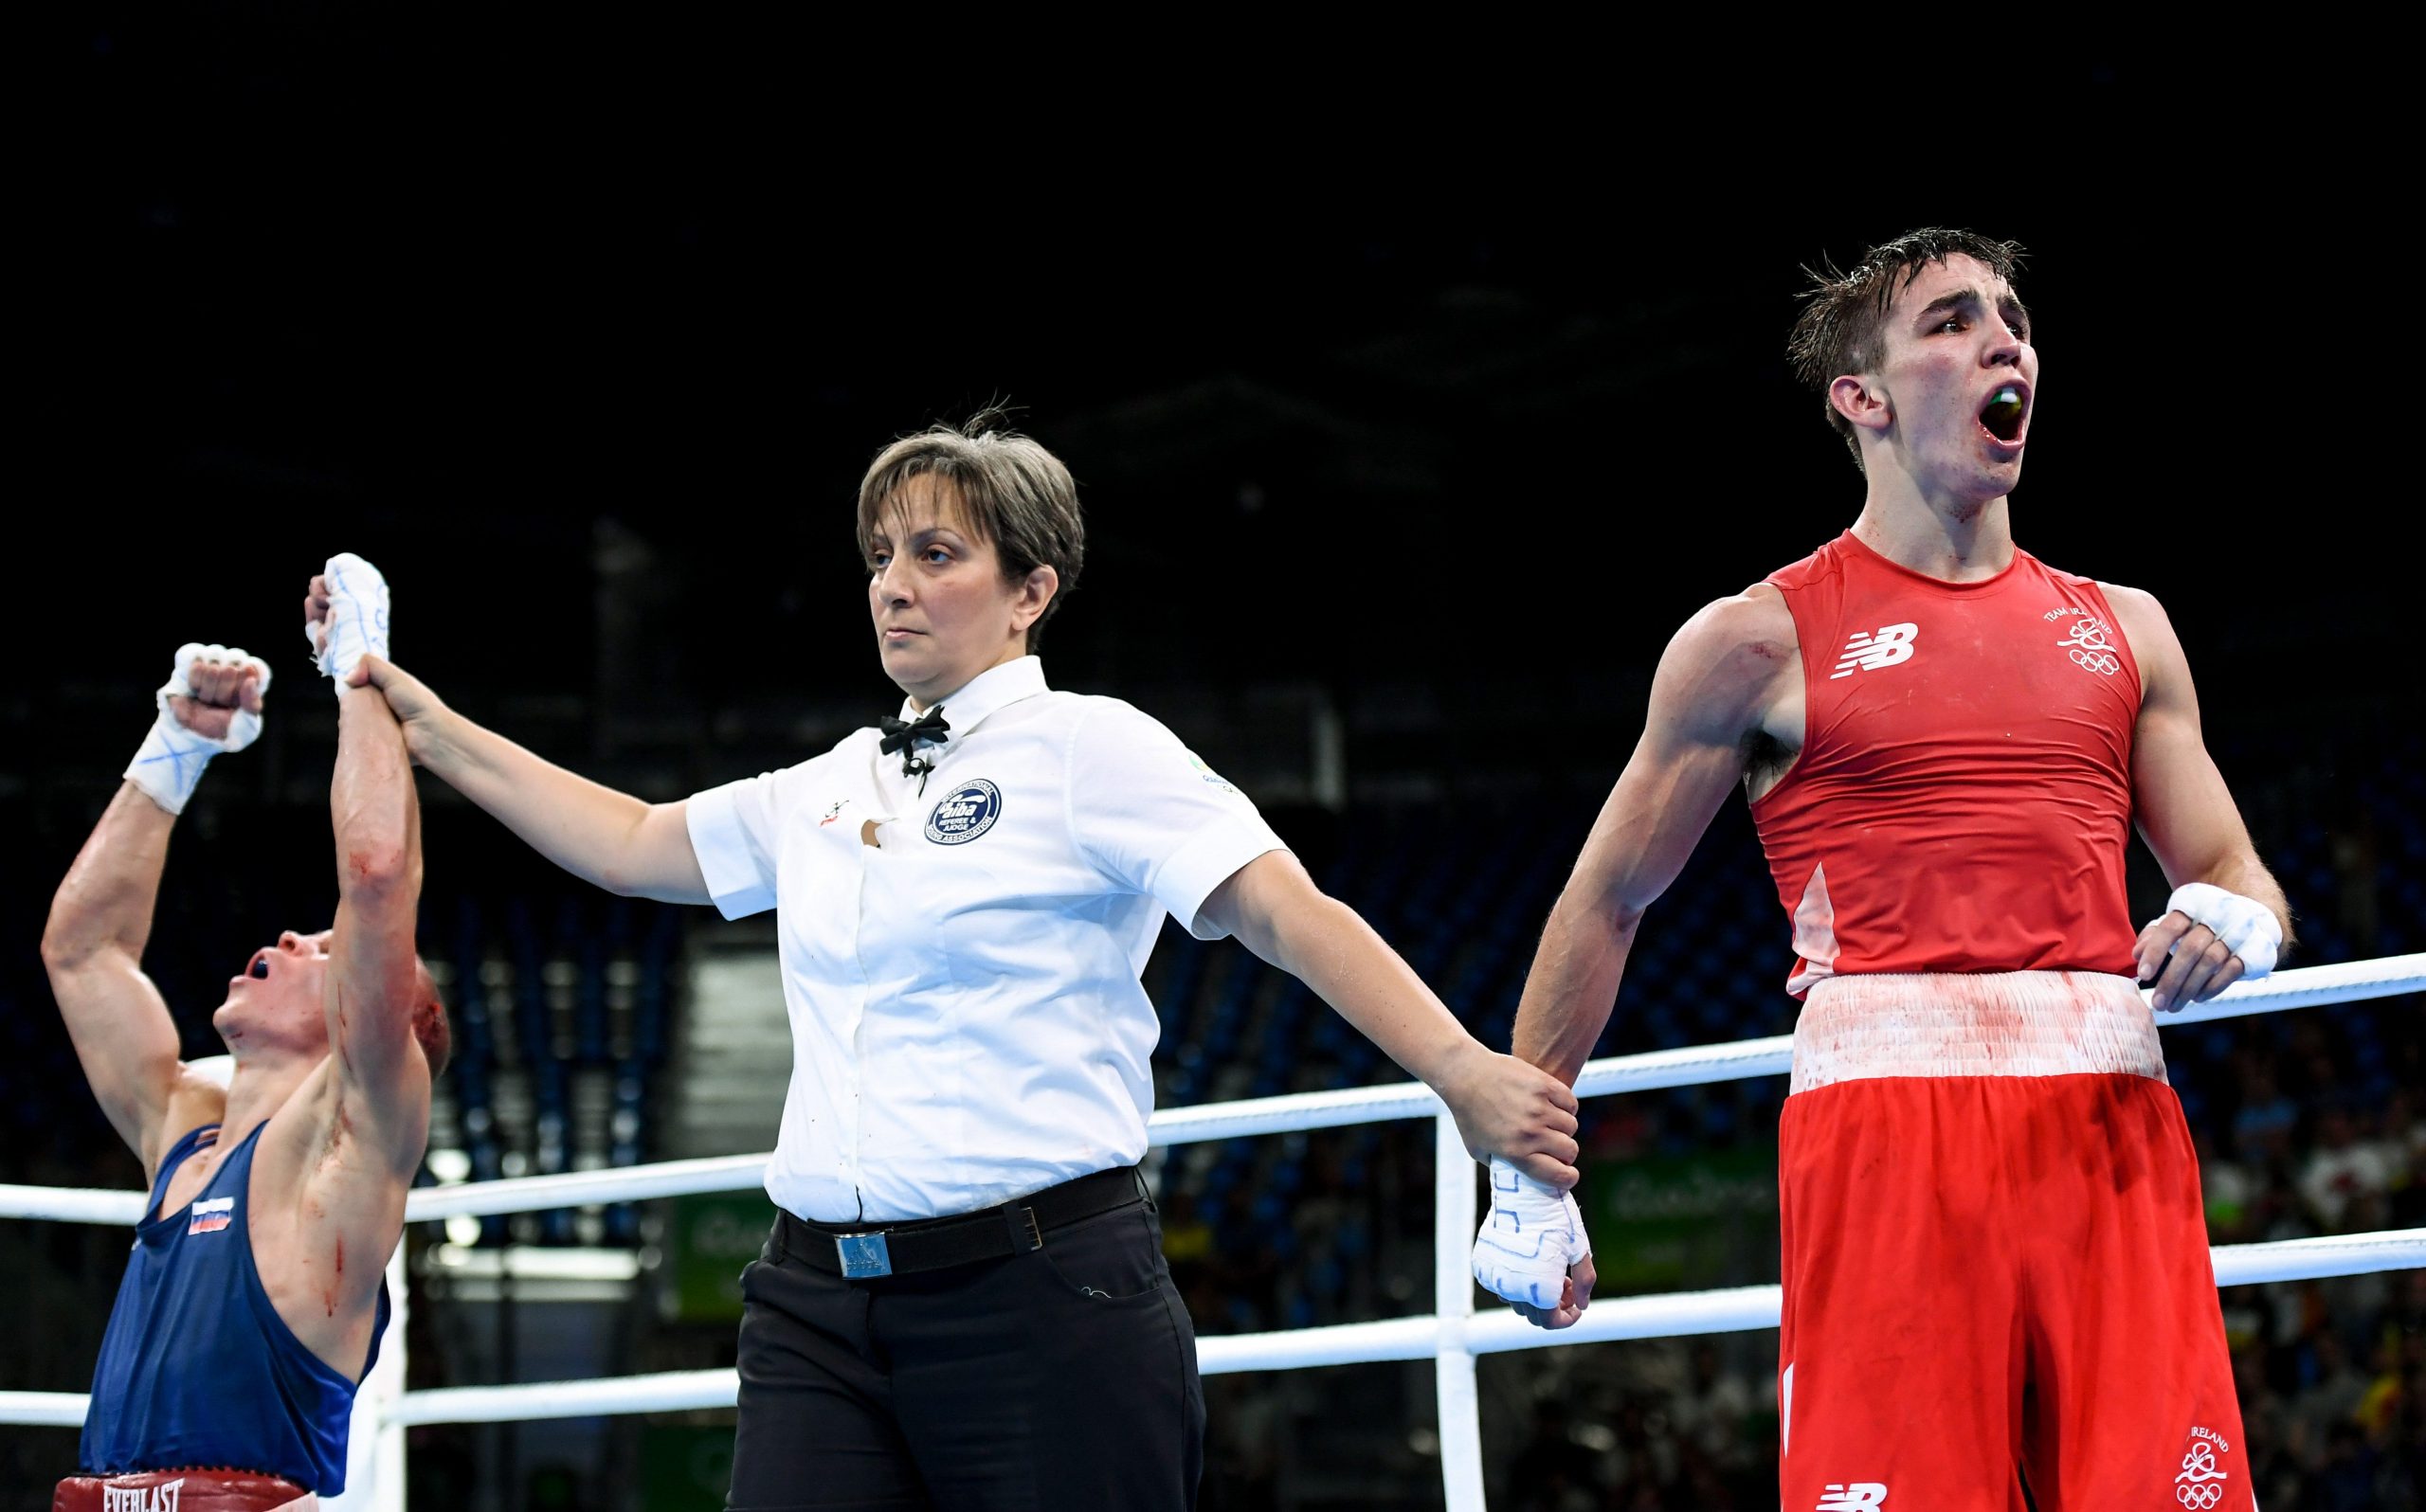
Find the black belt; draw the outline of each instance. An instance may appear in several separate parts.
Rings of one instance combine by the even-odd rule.
[[[900,1222],[880,1228],[806,1220],[780,1209],[774,1228],[774,1240],[785,1254],[820,1270],[856,1280],[936,1269],[1041,1250],[1044,1233],[1142,1200],[1146,1191],[1136,1165],[1094,1173],[975,1214]]]

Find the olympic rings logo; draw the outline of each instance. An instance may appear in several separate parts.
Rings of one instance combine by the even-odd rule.
[[[2176,1498],[2183,1506],[2204,1512],[2217,1506],[2223,1497],[2223,1488],[2219,1485],[2210,1484],[2200,1485],[2177,1485]]]
[[[2119,658],[2107,652],[2091,652],[2076,649],[2069,653],[2071,659],[2083,668],[2109,676],[2115,675],[2121,669]]]

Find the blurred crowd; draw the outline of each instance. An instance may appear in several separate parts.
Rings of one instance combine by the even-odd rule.
[[[2230,1115],[2206,1121],[2197,1129],[2211,1232],[2218,1244],[2426,1227],[2426,1113],[2417,1099],[2426,1063],[2413,999],[2386,1004],[2377,1017],[2399,1027],[2389,1037],[2390,1064],[2363,1065],[2349,1053],[2348,1026],[2368,1024],[2369,1016],[2343,1009],[2298,1016],[2272,1045],[2244,1047],[2230,1061],[2237,1091]],[[2332,1512],[2426,1508],[2426,1271],[2411,1270],[2226,1290],[2225,1315],[2260,1504]],[[2355,1089],[2387,1070],[2396,1087],[2379,1098]]]

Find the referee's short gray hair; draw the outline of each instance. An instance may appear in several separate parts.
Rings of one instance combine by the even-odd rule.
[[[1084,556],[1084,529],[1075,481],[1066,466],[1037,441],[1007,428],[1003,412],[989,407],[958,426],[940,424],[893,441],[876,456],[860,484],[857,508],[857,539],[863,556],[869,555],[882,516],[904,483],[924,476],[951,486],[967,527],[997,549],[1006,582],[1020,582],[1040,565],[1053,567],[1059,577],[1058,591],[1026,633],[1028,650],[1038,648],[1042,627],[1077,585]]]

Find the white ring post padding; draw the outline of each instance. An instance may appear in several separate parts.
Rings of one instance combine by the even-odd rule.
[[[415,1189],[407,1196],[407,1222],[436,1220],[457,1215],[481,1216],[697,1194],[744,1190],[761,1183],[769,1154],[759,1154],[668,1161],[654,1164]],[[0,1216],[134,1226],[143,1215],[146,1194],[0,1183]]]
[[[81,1428],[86,1413],[89,1397],[87,1394],[28,1391],[0,1391],[0,1424],[68,1428]]]
[[[393,1422],[406,1427],[441,1423],[518,1421],[653,1412],[731,1408],[737,1402],[737,1372],[732,1368],[640,1375],[604,1379],[525,1383],[502,1386],[439,1388],[407,1393],[396,1408]]]
[[[2216,1247],[2211,1252],[2218,1287],[2325,1278],[2408,1269],[2426,1269],[2426,1228]]]
[[[676,1161],[647,1165],[511,1179],[414,1190],[407,1197],[406,1215],[407,1223],[460,1215],[481,1216],[689,1195],[745,1190],[762,1184],[769,1153]]]
[[[2426,989],[2426,952],[2284,970],[2257,982],[2238,982],[2208,1002],[2156,1016],[2160,1029],[2346,1001],[2395,996]]]
[[[737,1376],[727,1369],[654,1374],[608,1379],[424,1390],[406,1394],[392,1420],[403,1425],[514,1420],[733,1407],[737,1397]],[[1491,1313],[1458,1324],[1459,1346],[1476,1354],[1604,1341],[1763,1329],[1779,1325],[1780,1287],[1763,1286],[1696,1292],[1595,1300],[1576,1325],[1558,1331],[1538,1328],[1511,1312]],[[1436,1358],[1445,1345],[1439,1317],[1420,1316],[1380,1322],[1201,1339],[1200,1371],[1211,1375]],[[2219,1286],[2242,1285],[2426,1268],[2426,1229],[2218,1247],[2211,1252]],[[0,1423],[76,1428],[82,1420],[86,1397],[80,1394],[0,1391]]]
[[[10,1184],[0,1184],[0,1216],[50,1221],[93,1223],[132,1228],[144,1216],[148,1193]]]
[[[1433,1358],[1440,1346],[1437,1317],[1423,1315],[1357,1323],[1325,1325],[1264,1333],[1201,1337],[1198,1341],[1199,1373],[1209,1376],[1328,1365],[1409,1360]]]
[[[1473,1320],[1476,1288],[1470,1257],[1476,1228],[1476,1165],[1453,1117],[1444,1110],[1436,1120],[1436,1310],[1434,1332],[1439,1432],[1446,1512],[1483,1512],[1486,1505],[1474,1357],[1467,1343],[1467,1327]]]
[[[1200,1340],[1200,1370],[1205,1375],[1430,1358],[1439,1364],[1444,1487],[1452,1512],[1480,1507],[1478,1419],[1471,1367],[1474,1355],[1586,1342],[1776,1327],[1780,1316],[1778,1287],[1598,1300],[1570,1329],[1542,1330],[1505,1311],[1476,1318],[1464,1262],[1474,1220],[1473,1167],[1440,1102],[1418,1083],[1167,1109],[1152,1116],[1149,1135],[1156,1145],[1429,1116],[1436,1117],[1436,1316]],[[738,1377],[730,1369],[407,1393],[395,1406],[386,1438],[407,1426],[733,1407]],[[408,1222],[747,1189],[759,1183],[769,1156],[749,1155],[418,1190],[407,1201]],[[2210,1003],[2157,1018],[2163,1027],[2426,990],[2426,953],[2279,972],[2266,981],[2238,984]],[[2211,1251],[2218,1286],[2426,1268],[2426,1229],[2224,1247]],[[1580,1096],[1711,1083],[1786,1071],[1791,1039],[1780,1037],[1612,1058],[1588,1063],[1575,1089]],[[0,1184],[0,1216],[132,1225],[142,1216],[142,1194]],[[81,1394],[0,1391],[0,1423],[73,1428],[82,1423],[87,1400]]]
[[[1555,1331],[1539,1328],[1506,1311],[1458,1323],[1453,1334],[1432,1316],[1200,1340],[1200,1370],[1206,1375],[1431,1359],[1453,1346],[1477,1354],[1596,1342],[1772,1328],[1780,1322],[1780,1287],[1762,1286],[1711,1291],[1597,1300],[1573,1327]],[[737,1396],[737,1375],[728,1369],[657,1374],[607,1379],[426,1390],[407,1394],[393,1420],[402,1425],[516,1420],[732,1407]],[[2212,1251],[2220,1285],[2235,1285],[2426,1268],[2426,1229],[2220,1247]],[[65,1394],[0,1392],[0,1422],[39,1422],[70,1427],[81,1421],[83,1397]]]
[[[1780,1326],[1782,1287],[1770,1285],[1691,1292],[1593,1300],[1580,1320],[1568,1328],[1555,1331],[1540,1328],[1509,1310],[1477,1319],[1468,1337],[1477,1354],[1539,1348],[1564,1344],[1663,1338],[1689,1335],[1759,1330]]]
[[[1782,1035],[1716,1046],[1701,1046],[1646,1053],[1588,1062],[1579,1075],[1574,1089],[1580,1098],[1786,1074],[1791,1069],[1792,1036]]]
[[[745,1190],[761,1182],[769,1155],[753,1154],[417,1189],[407,1197],[407,1222],[637,1200],[696,1193]],[[1439,1115],[1445,1106],[1419,1082],[1304,1093],[1157,1111],[1150,1121],[1150,1143],[1158,1145]],[[2426,990],[2426,952],[2373,961],[2284,970],[2260,982],[2236,984],[2207,1004],[2156,1018],[2160,1028]],[[1576,1084],[1579,1097],[1711,1083],[1786,1072],[1790,1057],[1789,1035],[1657,1052],[1589,1061]],[[140,1193],[0,1184],[0,1216],[132,1226],[143,1214]]]
[[[320,1512],[405,1512],[407,1476],[403,1428],[392,1420],[395,1408],[405,1394],[405,1341],[410,1305],[404,1256],[406,1247],[399,1241],[385,1267],[385,1281],[391,1304],[388,1325],[378,1341],[379,1357],[358,1384],[349,1421],[346,1470],[348,1491],[320,1499]]]
[[[1150,1143],[1161,1146],[1240,1137],[1439,1116],[1446,1111],[1445,1104],[1421,1083],[1395,1083],[1387,1085],[1316,1092],[1296,1093],[1155,1111],[1149,1122]]]

